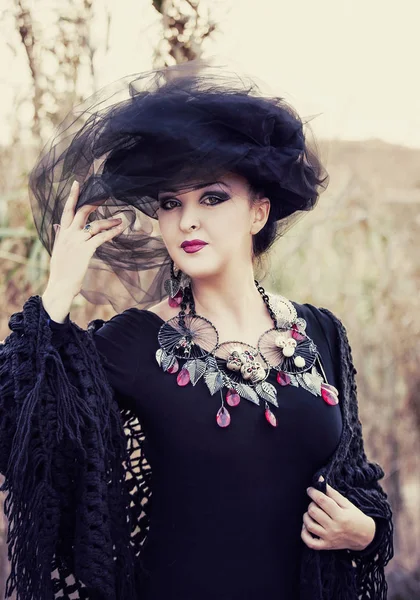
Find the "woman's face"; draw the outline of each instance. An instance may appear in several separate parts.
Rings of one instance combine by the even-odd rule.
[[[158,220],[162,237],[170,255],[177,267],[192,278],[208,277],[220,274],[228,267],[244,265],[244,262],[252,261],[252,236],[263,227],[268,217],[269,209],[269,200],[265,198],[253,204],[250,203],[250,193],[247,180],[237,174],[229,173],[221,177],[217,181],[194,190],[179,193],[162,190],[159,194]],[[198,240],[198,245],[182,247],[182,243]]]

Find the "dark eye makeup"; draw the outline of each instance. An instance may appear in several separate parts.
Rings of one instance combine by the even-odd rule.
[[[215,202],[203,203],[208,206],[215,206],[231,198],[226,192],[217,191],[217,192],[206,191],[200,199],[200,204],[204,200],[209,199],[216,200]],[[159,200],[159,207],[165,210],[170,210],[181,203],[179,200],[172,198],[164,198]],[[175,203],[171,205],[168,203]]]

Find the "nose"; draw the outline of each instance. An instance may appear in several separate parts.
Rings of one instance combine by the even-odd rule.
[[[181,216],[179,224],[180,229],[184,232],[188,232],[192,229],[197,229],[199,226],[199,220],[196,208],[192,205],[188,206],[184,205],[182,209]]]

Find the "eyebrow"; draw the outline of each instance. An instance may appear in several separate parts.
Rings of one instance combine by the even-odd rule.
[[[216,184],[220,184],[225,186],[229,188],[229,190],[232,190],[231,186],[227,183],[220,181],[213,181],[215,182],[211,182],[197,185],[192,188],[194,190],[201,189],[205,187],[209,187]],[[181,191],[173,190],[163,190],[158,192],[158,195],[171,194],[181,193],[179,192]]]

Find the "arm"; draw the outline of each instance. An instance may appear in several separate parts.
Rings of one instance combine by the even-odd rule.
[[[329,343],[332,356],[339,357],[340,371],[339,375],[341,399],[346,395],[349,399],[348,413],[349,427],[349,442],[347,455],[342,462],[341,472],[339,477],[340,491],[365,514],[373,518],[376,525],[374,538],[367,547],[360,551],[346,550],[356,565],[358,590],[370,595],[363,595],[362,598],[385,598],[386,588],[384,569],[394,555],[393,542],[393,514],[385,492],[379,482],[384,476],[384,472],[380,465],[368,459],[365,452],[361,424],[358,412],[357,387],[355,377],[357,372],[353,364],[352,353],[344,324],[326,308],[320,308],[316,314]]]
[[[120,408],[135,409],[134,401],[138,388],[136,381],[139,369],[138,348],[141,334],[133,312],[128,309],[122,313],[115,315],[107,321],[100,319],[94,319],[88,323],[87,330],[91,335],[106,374],[107,380],[113,391],[114,396]],[[46,318],[52,333],[52,342],[56,348],[60,348],[67,338],[72,326],[69,313],[62,322],[57,322],[50,317],[49,313],[45,311]]]
[[[126,458],[126,446],[121,417],[90,333],[70,322],[65,334],[60,339],[60,351],[52,342],[52,333],[40,297],[32,296],[26,301],[22,311],[11,315],[9,322],[10,334],[0,346],[0,472],[6,476],[1,491],[6,491],[5,512],[9,524],[8,541],[11,572],[7,582],[6,597],[17,591],[20,599],[40,598],[53,599],[54,591],[66,589],[65,578],[73,574],[76,581],[74,591],[81,591],[80,598],[84,597],[80,582],[102,597],[112,597],[117,588],[130,585],[133,575],[127,519],[129,499],[123,484],[123,462]],[[55,570],[60,578],[54,581],[50,573]],[[118,563],[114,561],[115,552],[122,558]]]

